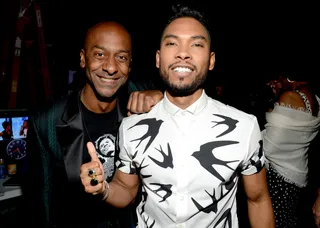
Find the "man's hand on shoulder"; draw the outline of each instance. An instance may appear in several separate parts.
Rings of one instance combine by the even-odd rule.
[[[159,90],[146,90],[144,91],[136,91],[131,93],[129,99],[127,106],[128,113],[127,113],[129,117],[132,114],[139,114],[149,112],[155,104],[156,105],[163,97],[163,93]]]

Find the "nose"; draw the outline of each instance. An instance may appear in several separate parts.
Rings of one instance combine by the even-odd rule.
[[[189,52],[188,53],[188,48],[181,45],[179,48],[177,53],[176,54],[176,59],[186,60],[191,58],[191,56]]]
[[[102,66],[102,70],[105,72],[107,72],[107,74],[111,76],[117,73],[118,71],[117,65],[115,59],[111,57],[108,57],[104,62]]]

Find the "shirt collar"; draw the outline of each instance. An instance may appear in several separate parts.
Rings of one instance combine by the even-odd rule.
[[[194,115],[198,115],[203,109],[206,106],[207,102],[207,96],[204,90],[203,89],[201,97],[200,98],[187,108],[185,110]],[[182,109],[170,102],[167,96],[167,92],[165,92],[164,95],[164,99],[163,103],[166,110],[170,115],[174,116],[177,112],[182,111]]]

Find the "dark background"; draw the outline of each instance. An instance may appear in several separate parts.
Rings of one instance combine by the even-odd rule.
[[[318,66],[319,54],[319,39],[315,8],[312,4],[272,4],[250,5],[230,3],[219,5],[213,2],[195,1],[197,6],[205,10],[210,19],[216,46],[216,67],[210,74],[207,84],[208,90],[214,89],[214,85],[218,82],[227,83],[238,92],[249,90],[259,83],[263,82],[272,75],[276,75],[279,68],[285,67],[297,68],[310,77],[317,78],[319,74]],[[88,27],[99,20],[115,20],[125,25],[131,33],[133,38],[133,69],[130,76],[132,80],[143,80],[148,77],[157,82],[158,78],[158,72],[155,66],[155,52],[158,46],[162,25],[166,18],[166,12],[175,1],[166,2],[162,1],[119,1],[97,0],[85,1],[57,0],[40,0],[36,3],[41,5],[45,40],[47,44],[47,57],[50,70],[51,84],[54,99],[65,95],[69,89],[68,80],[68,70],[79,70],[79,53],[85,33]],[[14,42],[19,4],[24,1],[14,0],[2,0],[0,4],[0,24],[1,28],[0,45],[0,63],[6,75],[1,75],[1,108],[6,108],[9,94]],[[26,72],[26,63],[22,61],[22,72],[19,81],[19,92],[17,106],[26,107],[43,103],[43,86],[40,75],[33,79]],[[25,51],[24,59],[34,59],[35,71],[36,73],[39,60],[35,56],[39,53],[36,46],[30,51]],[[31,99],[39,99],[39,101],[31,103],[27,95],[30,90],[36,90],[36,95]],[[30,39],[35,35],[36,31],[29,26],[27,34]],[[30,17],[35,18],[30,9]],[[33,89],[29,87],[30,83],[34,85]]]
[[[234,2],[208,1],[198,0],[195,4],[205,9],[210,19],[216,46],[216,68],[208,75],[207,90],[213,92],[217,83],[223,83],[228,85],[239,102],[239,108],[243,108],[247,93],[260,88],[259,84],[263,84],[268,78],[278,76],[279,69],[286,68],[297,70],[307,77],[313,79],[313,84],[319,92],[319,24],[318,8],[315,3],[297,1],[296,3],[290,2],[251,2],[247,4],[242,1],[238,4]],[[38,0],[37,3],[41,6],[45,39],[52,92],[54,98],[58,99],[67,94],[69,88],[68,81],[68,70],[79,70],[79,53],[85,33],[89,26],[100,20],[116,20],[125,25],[131,33],[133,38],[133,69],[130,76],[132,80],[143,80],[147,78],[157,81],[158,77],[158,72],[155,66],[155,52],[158,46],[163,21],[166,17],[166,11],[174,1],[126,1],[92,0],[75,1],[69,0]],[[12,65],[18,13],[21,4],[25,0],[0,0],[0,109],[5,109],[9,107]],[[28,48],[24,47],[22,51],[16,108],[27,108],[41,105],[46,102],[44,95],[42,77],[39,73],[39,51],[35,42]],[[33,26],[29,25],[25,29],[25,40],[36,40],[36,31]],[[34,22],[35,16],[31,9],[27,14]],[[301,207],[302,212],[310,212],[305,207]],[[309,210],[313,202],[307,201]],[[310,161],[318,161],[311,157]],[[310,227],[304,223],[304,227]]]

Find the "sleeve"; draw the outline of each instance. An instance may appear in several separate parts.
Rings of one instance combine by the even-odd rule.
[[[31,226],[36,224],[40,227],[51,227],[50,220],[51,222],[50,215],[51,202],[50,200],[52,183],[51,182],[51,165],[50,165],[48,152],[43,144],[43,140],[39,131],[40,127],[45,127],[45,122],[38,120],[46,117],[44,116],[39,118],[32,114],[29,118],[29,125],[28,134],[26,139],[28,148],[27,155],[27,167],[26,178],[22,179],[27,180],[23,185],[23,190],[26,201],[27,201],[26,206],[27,207],[26,213],[28,213],[28,222]]]
[[[247,155],[244,160],[241,167],[241,173],[244,175],[252,175],[258,173],[263,169],[265,162],[265,157],[263,152],[262,137],[259,125],[258,124],[257,120],[254,116],[254,119],[251,131],[248,142],[248,151]]]
[[[116,163],[117,168],[121,171],[128,174],[137,174],[137,170],[135,164],[134,164],[132,156],[126,145],[125,132],[126,132],[123,125],[123,122],[122,122],[119,128],[118,136],[116,149],[117,149],[119,155],[118,159]]]

